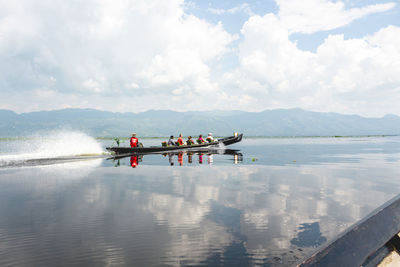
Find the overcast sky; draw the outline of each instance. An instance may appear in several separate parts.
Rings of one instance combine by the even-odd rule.
[[[370,116],[382,116],[389,113],[400,115],[400,1],[348,0],[337,1],[319,0],[253,0],[249,1],[229,0],[94,0],[76,1],[54,0],[0,0],[0,108],[23,112],[69,108],[91,108],[122,112],[139,112],[151,109],[192,110],[233,109],[249,111],[259,111],[267,109],[300,107],[308,110]]]

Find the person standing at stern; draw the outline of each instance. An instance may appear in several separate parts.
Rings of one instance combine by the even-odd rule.
[[[136,133],[133,133],[131,138],[130,139],[130,145],[133,149],[133,147],[138,147],[139,145],[138,138],[136,137]]]

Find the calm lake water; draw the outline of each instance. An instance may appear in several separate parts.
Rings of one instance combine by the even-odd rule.
[[[229,146],[232,150],[200,154],[150,155],[112,159],[101,153],[112,141],[99,141],[83,135],[66,135],[60,140],[0,140],[0,266],[60,266],[64,265],[167,266],[286,266],[297,262],[400,192],[400,137],[244,139],[241,143]],[[140,140],[146,145],[160,144],[160,139]]]

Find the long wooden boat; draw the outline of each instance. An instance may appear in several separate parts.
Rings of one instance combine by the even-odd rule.
[[[201,144],[188,145],[178,146],[165,146],[167,147],[162,146],[140,147],[107,147],[106,149],[115,153],[116,154],[131,154],[135,153],[140,154],[156,153],[173,151],[188,150],[193,150],[204,149],[208,148],[217,147],[221,144],[225,146],[233,144],[241,141],[244,134],[239,134],[237,135],[231,136],[219,139],[213,142]]]
[[[372,212],[366,217],[351,227],[331,242],[312,254],[308,259],[304,260],[297,265],[298,267],[321,266],[327,267],[332,266],[363,266],[367,267],[372,266],[400,266],[400,239],[399,235],[400,229],[400,194]]]

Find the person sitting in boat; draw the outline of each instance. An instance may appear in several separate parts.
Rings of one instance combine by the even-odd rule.
[[[138,147],[139,145],[138,138],[136,137],[136,133],[133,133],[131,138],[130,141],[130,146],[133,147]]]
[[[209,133],[206,139],[209,143],[216,141],[213,137],[212,134],[213,133]]]
[[[168,139],[168,144],[166,145],[171,146],[175,146],[176,144],[175,139],[174,141],[174,137],[175,136],[171,135],[169,141]]]
[[[176,144],[179,146],[180,146],[184,145],[183,136],[184,135],[180,134],[178,139],[177,140]]]
[[[187,145],[194,145],[195,143],[191,136],[188,136],[188,140],[186,142]]]
[[[206,142],[203,138],[202,135],[203,134],[200,134],[198,140],[197,138],[197,142],[198,144],[202,144]]]

